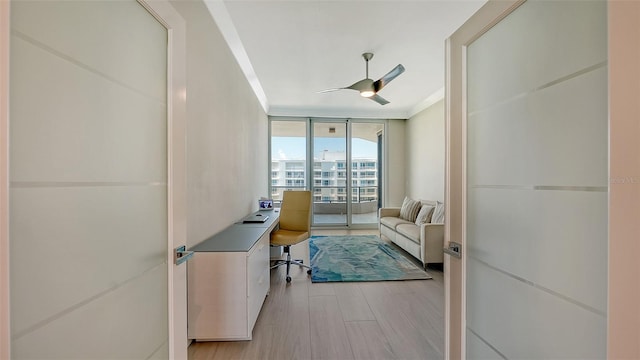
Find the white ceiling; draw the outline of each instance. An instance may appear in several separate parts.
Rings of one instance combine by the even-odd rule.
[[[239,62],[248,79],[269,115],[329,117],[408,118],[443,97],[444,80],[444,40],[484,4],[485,0],[401,0],[373,1],[369,0],[331,1],[296,0],[274,1],[216,0],[205,2]],[[319,90],[348,86],[365,77],[365,62],[360,54],[371,51],[375,55],[369,64],[369,77],[376,80],[401,62],[407,70],[378,93],[391,103],[383,106],[360,96],[357,91],[348,90],[319,94]]]

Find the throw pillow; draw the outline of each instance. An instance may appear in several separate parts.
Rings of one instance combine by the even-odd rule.
[[[444,205],[443,203],[438,201],[437,203],[431,219],[431,223],[438,224],[444,224],[444,217],[445,213],[444,209]]]
[[[418,201],[408,198],[410,197],[405,197],[401,209],[400,214],[400,218],[408,221],[415,222],[416,217],[421,207],[421,203]]]
[[[416,218],[415,223],[417,225],[421,225],[425,223],[430,223],[431,221],[432,214],[435,207],[430,205],[422,205],[422,206]]]

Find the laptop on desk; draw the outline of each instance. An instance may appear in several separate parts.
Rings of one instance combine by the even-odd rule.
[[[258,214],[253,214],[248,216],[244,218],[242,222],[245,223],[262,223],[266,222],[269,218],[269,216],[261,214],[262,213],[256,213]]]
[[[273,204],[273,200],[271,199],[260,199],[259,202],[259,206],[258,206],[260,211],[272,210],[274,209]]]

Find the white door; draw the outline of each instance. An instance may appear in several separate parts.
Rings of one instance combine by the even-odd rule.
[[[462,243],[462,259],[448,257],[445,261],[447,293],[447,358],[605,358],[607,353],[607,292],[608,284],[609,210],[616,205],[609,202],[609,177],[607,5],[605,1],[580,2],[566,1],[491,1],[447,40],[447,222],[445,240]]]
[[[184,130],[177,123],[175,108],[184,111],[184,100],[175,87],[184,83],[166,75],[172,71],[171,20],[161,18],[166,6],[156,5],[161,23],[136,1],[69,2],[65,1],[21,2],[11,2],[10,93],[9,209],[11,357],[16,358],[159,358],[186,357],[186,325],[182,334],[186,308],[174,307],[185,287],[184,266],[176,268],[170,260],[173,246],[184,240]]]

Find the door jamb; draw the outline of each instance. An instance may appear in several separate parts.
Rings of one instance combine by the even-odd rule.
[[[637,255],[640,251],[640,244],[637,240],[640,228],[637,218],[640,211],[640,131],[638,125],[640,106],[637,100],[640,95],[640,43],[638,39],[638,23],[640,19],[640,1],[614,1],[608,0],[608,71],[609,93],[609,224],[607,342],[607,358],[612,359],[640,359],[640,347],[637,342],[640,331],[640,284],[637,280],[640,276],[640,265],[637,260]]]
[[[10,301],[9,284],[10,280],[9,273],[9,233],[8,228],[9,222],[8,218],[9,184],[9,107],[9,66],[10,14],[10,1],[0,1],[0,359],[10,359]]]
[[[168,301],[169,359],[186,359],[188,343],[187,336],[186,288],[186,263],[179,267],[173,263],[173,249],[186,244],[186,94],[186,28],[185,21],[170,3],[166,0],[136,0],[144,7],[167,29],[167,144],[168,212],[167,275]]]

